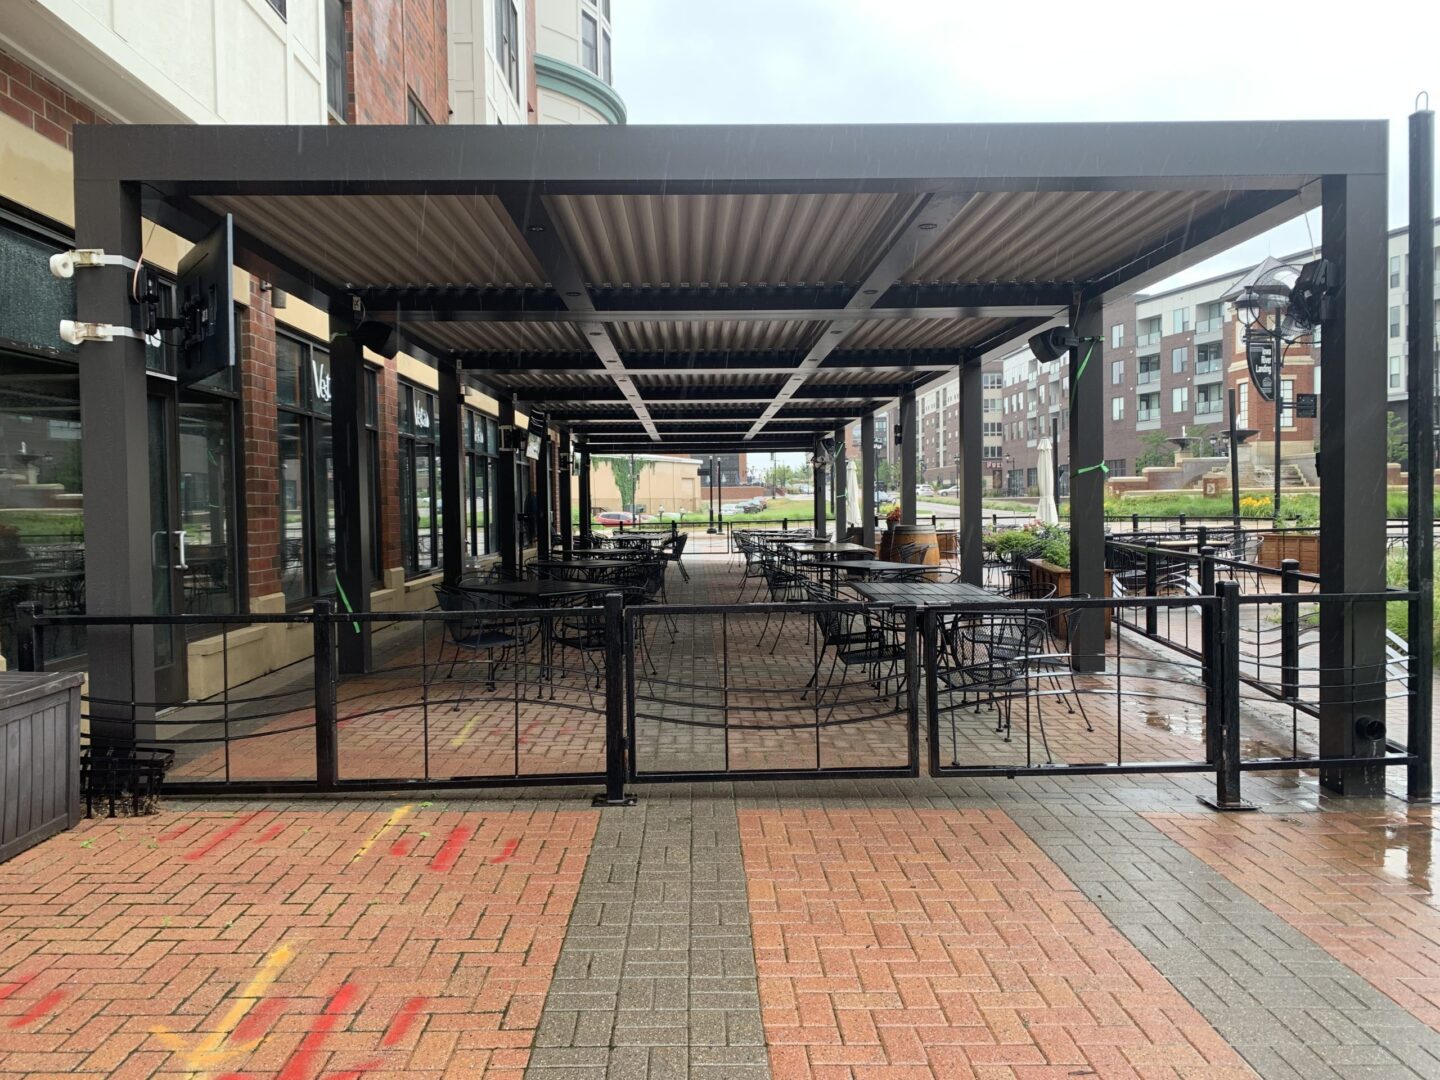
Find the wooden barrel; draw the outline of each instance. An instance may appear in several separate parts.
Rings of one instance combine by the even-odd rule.
[[[893,527],[893,549],[891,558],[897,561],[912,562],[929,566],[938,566],[940,561],[936,531],[932,525],[908,525],[898,524]],[[902,548],[912,544],[921,544],[922,548],[918,553],[902,554]]]

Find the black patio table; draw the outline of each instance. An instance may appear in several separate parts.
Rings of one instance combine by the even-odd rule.
[[[785,546],[795,549],[797,555],[806,555],[814,557],[831,557],[845,559],[862,556],[874,556],[874,549],[865,545],[846,542],[830,542],[808,543],[801,541],[788,541]]]
[[[551,603],[579,599],[585,600],[590,607],[601,595],[618,590],[613,584],[544,579],[528,579],[519,581],[467,582],[461,580],[460,589],[514,599],[529,605],[549,607]],[[540,620],[541,661],[539,678],[544,679],[552,670],[554,632],[553,619],[545,618]]]
[[[602,570],[633,566],[637,560],[630,558],[604,558],[594,557],[570,558],[556,557],[529,560],[526,565],[545,569],[574,568]]]
[[[871,602],[908,606],[984,603],[1011,603],[1005,597],[972,584],[960,582],[856,582],[849,586]],[[919,563],[912,567],[924,568]]]

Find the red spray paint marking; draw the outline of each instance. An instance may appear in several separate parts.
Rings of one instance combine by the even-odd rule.
[[[490,860],[491,864],[496,864],[506,862],[513,856],[518,847],[519,839],[510,839],[506,843],[501,853]]]
[[[51,992],[41,999],[24,1014],[11,1020],[7,1026],[11,1029],[18,1029],[38,1020],[53,1010],[66,996],[64,992],[57,990]]]
[[[421,1009],[428,1003],[428,997],[412,997],[402,1005],[382,1039],[381,1047],[391,1047],[402,1041],[417,1019]]]
[[[462,848],[471,835],[471,831],[463,826],[452,829],[446,841],[429,865],[429,869],[441,872],[446,872],[452,868],[457,860]]]
[[[16,982],[0,987],[0,1001],[4,1001],[18,991],[23,988],[31,982],[35,976],[33,974],[22,977]]]
[[[391,856],[400,857],[407,856],[413,848],[414,844],[414,840],[410,838],[406,837],[398,840],[392,845],[389,852]]]
[[[184,857],[185,861],[197,861],[214,850],[227,840],[239,833],[251,820],[258,816],[258,812],[251,812],[224,829],[200,847],[187,852]]]
[[[216,1079],[218,1080],[250,1080],[252,1079],[245,1074],[232,1072],[223,1074]]]
[[[262,1000],[246,1014],[230,1035],[230,1041],[241,1044],[257,1041],[268,1031],[271,1025],[288,1003],[282,998]]]
[[[315,1018],[310,1031],[306,1034],[299,1047],[287,1062],[279,1074],[276,1080],[304,1080],[309,1074],[312,1063],[323,1048],[324,1044],[339,1022],[342,1014],[350,1005],[359,992],[352,984],[345,984],[338,989],[327,1004],[323,1013]]]
[[[177,838],[193,827],[194,823],[192,822],[180,826],[165,833],[163,833],[157,838],[159,842],[166,842]]]
[[[354,1069],[345,1072],[333,1074],[328,1080],[359,1080],[366,1073],[380,1067],[382,1063],[377,1059],[371,1059],[362,1063]]]
[[[286,827],[284,823],[277,823],[269,828],[256,839],[255,843],[264,843],[277,837]]]

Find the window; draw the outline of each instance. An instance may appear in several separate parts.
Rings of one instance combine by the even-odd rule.
[[[985,389],[998,389],[1003,387],[1003,377],[1001,373],[995,372],[987,372],[982,374],[982,387]]]
[[[598,25],[596,20],[592,15],[582,13],[581,20],[581,54],[582,64],[584,68],[594,74],[599,74],[598,42]]]
[[[286,18],[287,14],[286,7],[286,0],[267,0],[271,7],[275,10],[282,20]]]
[[[1123,421],[1125,413],[1125,401],[1124,397],[1114,397],[1112,400],[1112,421]]]
[[[1180,374],[1186,371],[1188,364],[1188,348],[1183,347],[1181,348],[1172,349],[1171,357],[1172,363],[1172,374]]]
[[[987,459],[999,459],[1003,458],[1003,447],[998,445],[985,445],[982,449],[982,458]]]
[[[983,436],[992,437],[1001,437],[1003,433],[1002,430],[1002,424],[998,422],[983,422]]]
[[[400,476],[400,515],[403,564],[407,575],[413,576],[429,572],[440,564],[440,521],[442,513],[440,498],[440,463],[437,444],[436,398],[432,393],[407,383],[401,383],[399,388]]]
[[[1389,287],[1393,289],[1401,286],[1401,259],[1399,255],[1389,257]]]
[[[1172,388],[1172,413],[1180,413],[1187,412],[1189,407],[1189,386]]]
[[[518,103],[520,93],[518,25],[518,12],[514,0],[495,0],[496,21],[494,50],[497,64]]]
[[[1137,328],[1137,346],[1158,345],[1162,334],[1162,317],[1156,316],[1139,321]]]
[[[1223,328],[1223,303],[1219,301],[1200,305],[1197,310],[1197,319],[1195,330],[1199,333],[1219,331]]]
[[[467,555],[473,559],[497,550],[494,529],[494,497],[498,447],[498,429],[496,420],[467,409],[464,416],[465,474],[463,478],[464,526]]]
[[[1399,389],[1402,384],[1402,369],[1401,358],[1398,356],[1389,356],[1389,380],[1388,384],[1390,389]]]
[[[1172,333],[1181,333],[1189,331],[1190,327],[1190,309],[1187,307],[1174,309],[1172,312]]]
[[[1221,374],[1223,366],[1222,357],[1223,345],[1219,341],[1205,344],[1198,345],[1195,372],[1197,376],[1216,374]]]
[[[1114,348],[1122,347],[1124,343],[1124,324],[1115,324],[1111,329],[1111,346]]]
[[[1220,415],[1223,411],[1223,394],[1224,388],[1219,384],[1208,384],[1197,387],[1195,411],[1197,416]]]
[[[1107,459],[1105,462],[1109,477],[1122,477],[1127,475],[1127,459]]]
[[[1160,396],[1158,392],[1137,395],[1137,423],[1143,423],[1160,420],[1161,416],[1160,407]]]
[[[329,595],[335,592],[335,543],[333,434],[331,421],[330,357],[327,349],[278,333],[276,339],[276,388],[280,491],[280,574],[282,590],[288,602],[297,603],[311,597]]]
[[[1123,385],[1125,381],[1125,360],[1116,360],[1112,362],[1112,385]]]
[[[1281,398],[1280,403],[1282,428],[1292,430],[1295,426],[1295,411],[1294,407],[1295,393],[1295,383],[1293,379],[1287,379],[1281,378]]]
[[[988,413],[1000,411],[1000,401],[990,398],[985,398],[982,403],[982,413]]]
[[[611,34],[607,31],[602,33],[601,44],[601,78],[609,85],[612,81],[611,44]]]
[[[331,118],[344,123],[348,113],[348,81],[346,69],[346,51],[345,7],[342,0],[325,0],[325,52],[327,103]]]
[[[1398,305],[1389,307],[1389,338],[1399,338],[1401,329],[1401,309]]]
[[[408,98],[408,108],[407,121],[410,126],[432,125],[433,121],[427,112],[412,93]]]
[[[1141,385],[1156,383],[1160,381],[1160,360],[1158,355],[1140,357],[1138,362],[1139,368],[1137,382]]]
[[[1236,422],[1239,428],[1245,428],[1249,426],[1248,415],[1248,402],[1250,386],[1248,382],[1242,382],[1239,387],[1239,392],[1237,402],[1237,417]]]

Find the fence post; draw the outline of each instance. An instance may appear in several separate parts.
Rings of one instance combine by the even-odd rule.
[[[931,519],[931,525],[932,529],[938,528],[937,516],[933,513],[930,515]]]
[[[1197,548],[1203,548],[1207,546],[1209,541],[1208,534],[1208,527],[1204,524],[1197,526],[1196,532]]]
[[[1216,619],[1213,605],[1207,603],[1202,608],[1202,648],[1205,652],[1206,664],[1205,694],[1206,708],[1206,762],[1212,764],[1218,759],[1218,733],[1216,725],[1211,721],[1218,706],[1215,700],[1217,680],[1210,675],[1209,664],[1213,662],[1212,643]],[[1211,597],[1215,595],[1215,581],[1214,548],[1203,546],[1200,550],[1199,571],[1199,592],[1202,597]]]
[[[789,531],[788,516],[782,518],[782,531]]]
[[[332,616],[334,608],[330,600],[316,600],[312,614],[315,721],[316,779],[320,790],[334,790],[338,780],[337,686],[336,680],[337,662],[335,625]]]
[[[591,800],[594,806],[626,806],[635,804],[635,797],[626,795],[624,788],[626,773],[626,752],[625,723],[627,684],[626,652],[632,645],[627,634],[622,593],[605,594],[603,605],[606,647],[605,652],[606,750],[605,791]]]
[[[1183,533],[1187,526],[1187,515],[1181,512],[1178,516],[1179,529]]]
[[[17,605],[16,637],[17,651],[17,670],[24,672],[42,672],[44,668],[44,658],[42,632],[35,620],[44,610],[38,602],[28,601]]]
[[[907,760],[911,776],[920,776],[920,754],[919,722],[922,634],[922,620],[919,610],[912,608],[905,612],[906,641],[905,652],[907,698]],[[933,670],[934,660],[931,614],[926,612],[923,625],[923,646],[927,672]]]
[[[1138,533],[1140,529],[1139,513],[1132,513],[1132,518],[1131,522],[1132,526],[1132,532]]]
[[[998,532],[998,512],[992,512],[992,532]]]
[[[1298,698],[1299,686],[1299,601],[1282,602],[1281,647],[1281,686],[1283,699],[1292,701]],[[1281,560],[1281,592],[1286,595],[1297,595],[1299,591],[1299,561],[1291,559]]]
[[[1146,596],[1153,597],[1157,595],[1158,581],[1156,551],[1152,548],[1147,548],[1145,552],[1145,563],[1144,567]],[[1145,610],[1145,633],[1149,636],[1156,636],[1158,632],[1158,608],[1152,604],[1147,606]]]
[[[1208,725],[1217,728],[1218,752],[1215,764],[1216,791],[1213,798],[1202,797],[1201,801],[1214,809],[1226,811],[1254,810],[1256,805],[1245,802],[1241,797],[1239,689],[1239,584],[1232,581],[1217,582],[1215,594],[1219,599],[1219,611],[1214,621],[1216,630],[1207,644],[1210,662],[1206,665],[1207,679],[1215,683],[1213,700],[1216,706]]]

